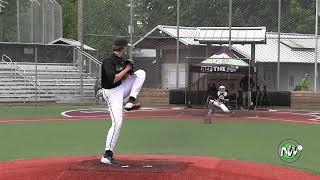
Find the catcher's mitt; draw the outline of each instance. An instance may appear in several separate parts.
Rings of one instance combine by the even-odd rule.
[[[134,73],[135,69],[135,62],[132,60],[128,59],[126,60],[125,60],[123,64],[124,64],[124,67],[126,67],[126,65],[130,64],[131,66],[131,70],[127,73],[131,75]]]

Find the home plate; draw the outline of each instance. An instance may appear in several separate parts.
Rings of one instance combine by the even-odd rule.
[[[145,165],[141,166],[144,168],[152,168],[152,165]]]
[[[125,168],[129,168],[131,166],[127,165],[123,165],[120,167]]]

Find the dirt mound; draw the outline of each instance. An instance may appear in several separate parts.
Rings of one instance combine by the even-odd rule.
[[[79,163],[79,162],[72,163],[68,169],[68,171],[85,171],[108,172],[120,172],[151,173],[178,173],[183,171],[192,163],[180,162],[176,162],[165,160],[153,159],[135,160],[131,160],[123,159],[119,160],[114,164],[110,165],[106,165],[101,163],[97,159],[93,159],[91,160],[86,160]]]
[[[231,160],[204,157],[182,156],[148,155],[120,155],[116,157],[118,164],[114,165],[109,165],[101,164],[98,157],[70,157],[27,160],[0,163],[0,180],[6,180],[10,179],[21,180],[41,179],[70,180],[85,180],[89,179],[96,180],[104,179],[121,180],[173,180],[177,179],[182,180],[188,179],[207,180],[236,180],[265,180],[270,179],[275,180],[280,179],[303,180],[313,180],[320,179],[320,177],[312,174],[283,167],[265,164],[261,164]]]

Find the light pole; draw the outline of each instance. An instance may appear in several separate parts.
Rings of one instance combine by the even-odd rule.
[[[20,5],[19,0],[16,0],[17,14],[17,40],[19,43],[21,39],[20,38]]]
[[[180,21],[179,17],[180,9],[180,0],[177,0],[177,33],[176,48],[176,87],[178,90],[179,86],[179,57],[180,59],[179,54],[179,41],[180,33],[179,35],[180,25]]]
[[[231,35],[232,21],[232,0],[229,0],[229,50],[231,50],[232,43],[231,40],[232,42]]]
[[[82,103],[83,99],[83,94],[84,96],[83,87],[83,0],[78,0],[78,41],[79,41],[81,45],[80,49],[79,60],[78,65],[79,63],[80,77],[80,97]]]
[[[134,29],[133,24],[133,0],[130,0],[130,23],[129,27],[130,39],[129,56],[129,60],[130,58],[132,61],[133,57],[133,33]]]
[[[278,11],[278,43],[277,41],[278,45],[278,55],[277,59],[278,57],[277,62],[277,91],[281,90],[280,89],[280,38],[281,22],[281,0],[279,0]]]
[[[314,91],[317,91],[317,87],[318,71],[318,66],[317,68],[318,60],[318,14],[319,16],[318,11],[319,0],[316,0],[316,15],[315,30],[315,66],[314,81]]]

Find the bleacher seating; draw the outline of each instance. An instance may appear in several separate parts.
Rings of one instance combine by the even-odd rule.
[[[20,102],[24,103],[31,102],[35,102],[37,97],[37,102],[47,102],[70,103],[79,102],[81,98],[80,97],[81,86],[80,85],[80,71],[75,65],[64,63],[37,63],[37,72],[34,63],[24,62],[0,62],[0,103],[7,102]],[[94,91],[94,86],[96,79],[84,73],[83,80],[83,93],[85,101],[95,102]]]

